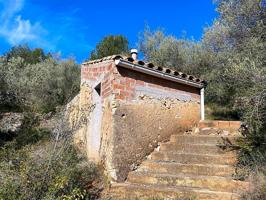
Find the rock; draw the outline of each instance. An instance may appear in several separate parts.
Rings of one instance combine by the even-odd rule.
[[[4,113],[0,115],[0,132],[9,133],[14,133],[19,131],[23,123],[24,115],[23,113],[14,113],[8,112],[10,113]]]

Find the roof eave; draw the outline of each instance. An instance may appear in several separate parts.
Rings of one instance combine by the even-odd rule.
[[[200,89],[204,87],[204,84],[192,82],[192,81],[187,80],[176,77],[170,74],[161,73],[153,69],[150,69],[134,63],[120,59],[116,59],[115,62],[116,65],[122,67],[129,69],[147,74],[161,78],[176,82],[198,88],[200,88]]]

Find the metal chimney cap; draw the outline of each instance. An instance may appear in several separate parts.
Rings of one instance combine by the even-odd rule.
[[[135,53],[138,54],[138,50],[136,49],[131,49],[130,53],[131,51],[131,54]]]

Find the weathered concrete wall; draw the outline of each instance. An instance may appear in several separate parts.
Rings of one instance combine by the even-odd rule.
[[[146,97],[137,102],[125,103],[120,103],[113,116],[113,142],[114,146],[112,160],[113,166],[116,170],[116,177],[118,181],[123,181],[127,176],[128,172],[136,167],[148,155],[157,147],[158,143],[169,139],[171,134],[177,134],[196,126],[199,120],[199,104],[195,102],[190,102],[184,103],[180,101],[171,99],[155,99]]]

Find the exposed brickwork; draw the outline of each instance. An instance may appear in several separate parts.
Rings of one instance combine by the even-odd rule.
[[[240,128],[241,124],[241,122],[239,121],[226,121],[212,120],[210,121],[206,120],[204,121],[200,121],[199,126],[199,128],[205,128],[209,127],[213,128],[228,129],[234,129],[236,130]]]
[[[116,68],[113,61],[107,61],[105,62],[97,63],[93,64],[83,65],[81,69],[81,78],[82,82],[86,81],[93,82],[97,81],[101,77],[103,76],[102,85],[102,93],[101,93],[103,100],[113,94],[115,99],[120,100],[132,100],[136,98],[136,93],[135,88],[139,86],[142,87],[146,87],[155,88],[169,92],[182,94],[191,96],[194,100],[199,101],[200,97],[199,90],[193,87],[187,86],[163,79],[155,77],[145,74],[122,68]]]
[[[93,83],[102,78],[101,83],[101,91],[102,101],[106,98],[112,94],[112,90],[113,90],[112,86],[112,82],[114,67],[114,63],[110,61],[106,62],[105,62],[87,65],[83,65],[81,69],[81,78],[82,82],[84,82],[88,81]]]
[[[135,93],[135,88],[138,86],[144,87],[148,87],[160,89],[169,92],[178,93],[186,95],[189,95],[198,102],[200,98],[199,91],[200,90],[193,87],[183,85],[170,81],[163,79],[162,79],[145,74],[122,68],[118,68],[118,70],[119,74],[117,74],[116,79],[116,83],[114,86],[115,91],[116,95],[117,98],[123,100],[132,100],[136,98]]]

